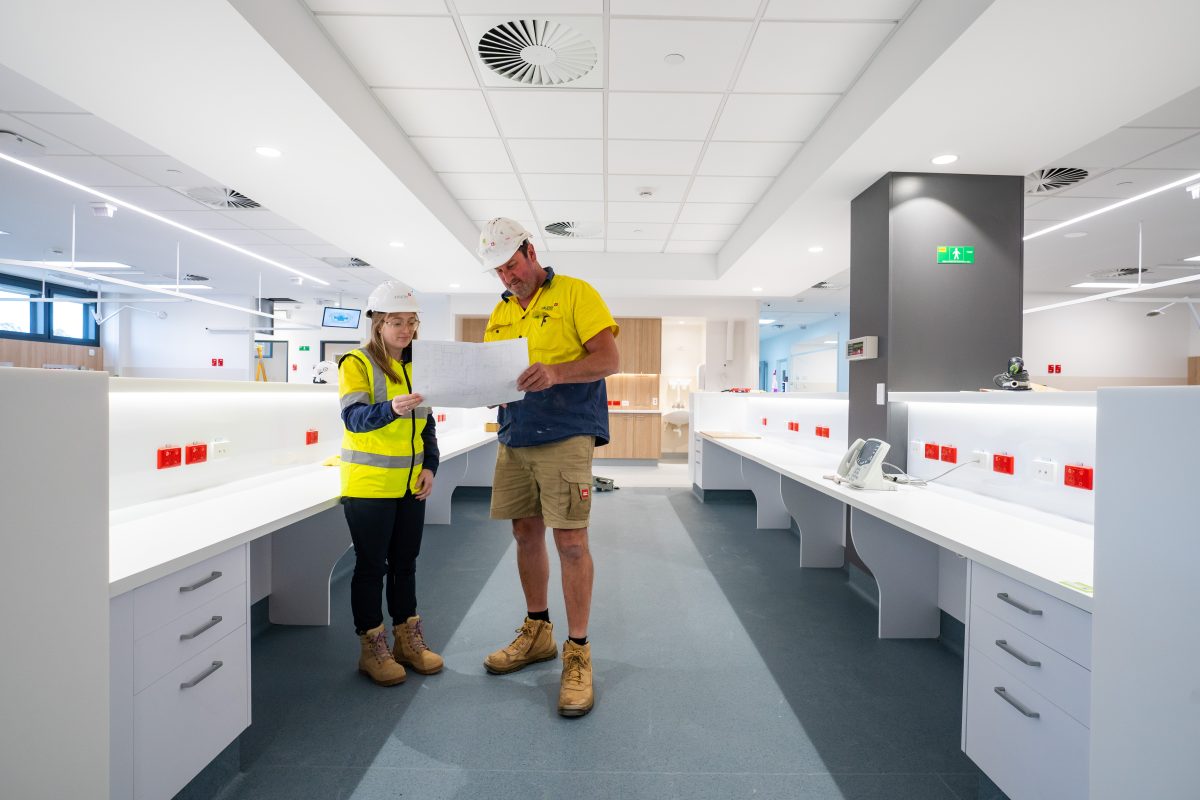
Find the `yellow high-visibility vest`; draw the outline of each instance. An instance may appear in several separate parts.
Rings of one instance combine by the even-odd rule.
[[[343,437],[341,459],[341,491],[343,496],[366,498],[397,498],[416,491],[423,460],[422,434],[431,408],[421,406],[381,428],[366,433],[356,433],[346,429]],[[339,390],[342,409],[357,403],[383,403],[396,396],[413,393],[411,365],[393,361],[392,366],[402,378],[402,383],[393,382],[365,351],[356,349],[345,354],[339,364]],[[362,371],[346,366],[352,358],[365,366],[365,384]]]

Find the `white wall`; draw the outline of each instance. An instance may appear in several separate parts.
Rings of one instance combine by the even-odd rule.
[[[1200,353],[1196,327],[1185,307],[1174,306],[1161,316],[1148,319],[1144,314],[1157,306],[1148,303],[1096,301],[1024,316],[1024,359],[1033,381],[1064,389],[1093,389],[1099,386],[1151,384],[1166,385],[1186,383],[1188,356]],[[1026,305],[1036,306],[1068,298],[1054,295],[1026,295]],[[1062,374],[1050,376],[1046,374],[1047,364],[1062,364]],[[995,372],[1001,372],[1005,365],[999,364]]]
[[[165,320],[152,314],[127,309],[101,326],[101,344],[105,350],[105,368],[112,374],[127,377],[182,378],[213,380],[251,380],[254,374],[252,351],[254,334],[248,332],[229,334],[208,333],[208,328],[246,329],[260,325],[263,319],[246,313],[195,302],[148,304],[141,307],[168,314]],[[256,301],[247,297],[220,298],[232,304],[253,308]],[[210,364],[213,358],[223,359],[223,366],[215,367]]]

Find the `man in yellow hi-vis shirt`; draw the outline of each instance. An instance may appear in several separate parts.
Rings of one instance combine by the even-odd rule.
[[[587,540],[592,482],[591,466],[594,447],[608,444],[607,396],[604,378],[618,371],[619,356],[615,338],[619,330],[600,295],[585,281],[557,274],[539,264],[530,233],[512,219],[496,218],[484,225],[478,252],[486,269],[494,271],[507,289],[489,318],[484,341],[526,338],[532,365],[518,377],[517,389],[526,392],[524,399],[500,408],[499,452],[494,473],[491,518],[511,520],[517,547],[518,568],[528,613],[513,642],[485,658],[485,668],[496,675],[512,672],[536,662],[554,659],[558,653],[548,612],[549,563],[545,537],[546,526],[552,527],[560,561],[569,637],[563,644],[563,662],[558,709],[563,716],[582,716],[593,708],[591,653],[587,637],[594,570]]]

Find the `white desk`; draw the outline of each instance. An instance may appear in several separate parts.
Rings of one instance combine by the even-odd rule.
[[[1086,524],[1025,511],[1001,502],[933,487],[898,487],[896,491],[860,491],[841,486],[821,477],[832,472],[835,464],[814,464],[819,455],[765,439],[722,438],[701,432],[707,471],[714,458],[739,457],[747,486],[776,513],[781,508],[796,518],[801,530],[802,566],[804,562],[807,537],[819,541],[810,548],[822,553],[831,550],[841,536],[832,513],[824,508],[825,529],[806,521],[805,504],[822,507],[822,497],[851,508],[850,536],[880,586],[880,637],[935,637],[940,629],[937,596],[937,548],[943,548],[1009,576],[1090,613],[1092,597],[1062,585],[1060,581],[1092,582],[1092,544]],[[896,528],[913,535],[897,537]]]

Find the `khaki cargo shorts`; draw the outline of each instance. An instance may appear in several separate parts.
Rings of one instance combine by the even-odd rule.
[[[513,448],[499,443],[492,490],[490,515],[492,519],[516,519],[542,516],[548,527],[559,529],[575,529],[588,527],[592,489],[592,460],[596,440],[590,435],[582,435],[543,445]]]

